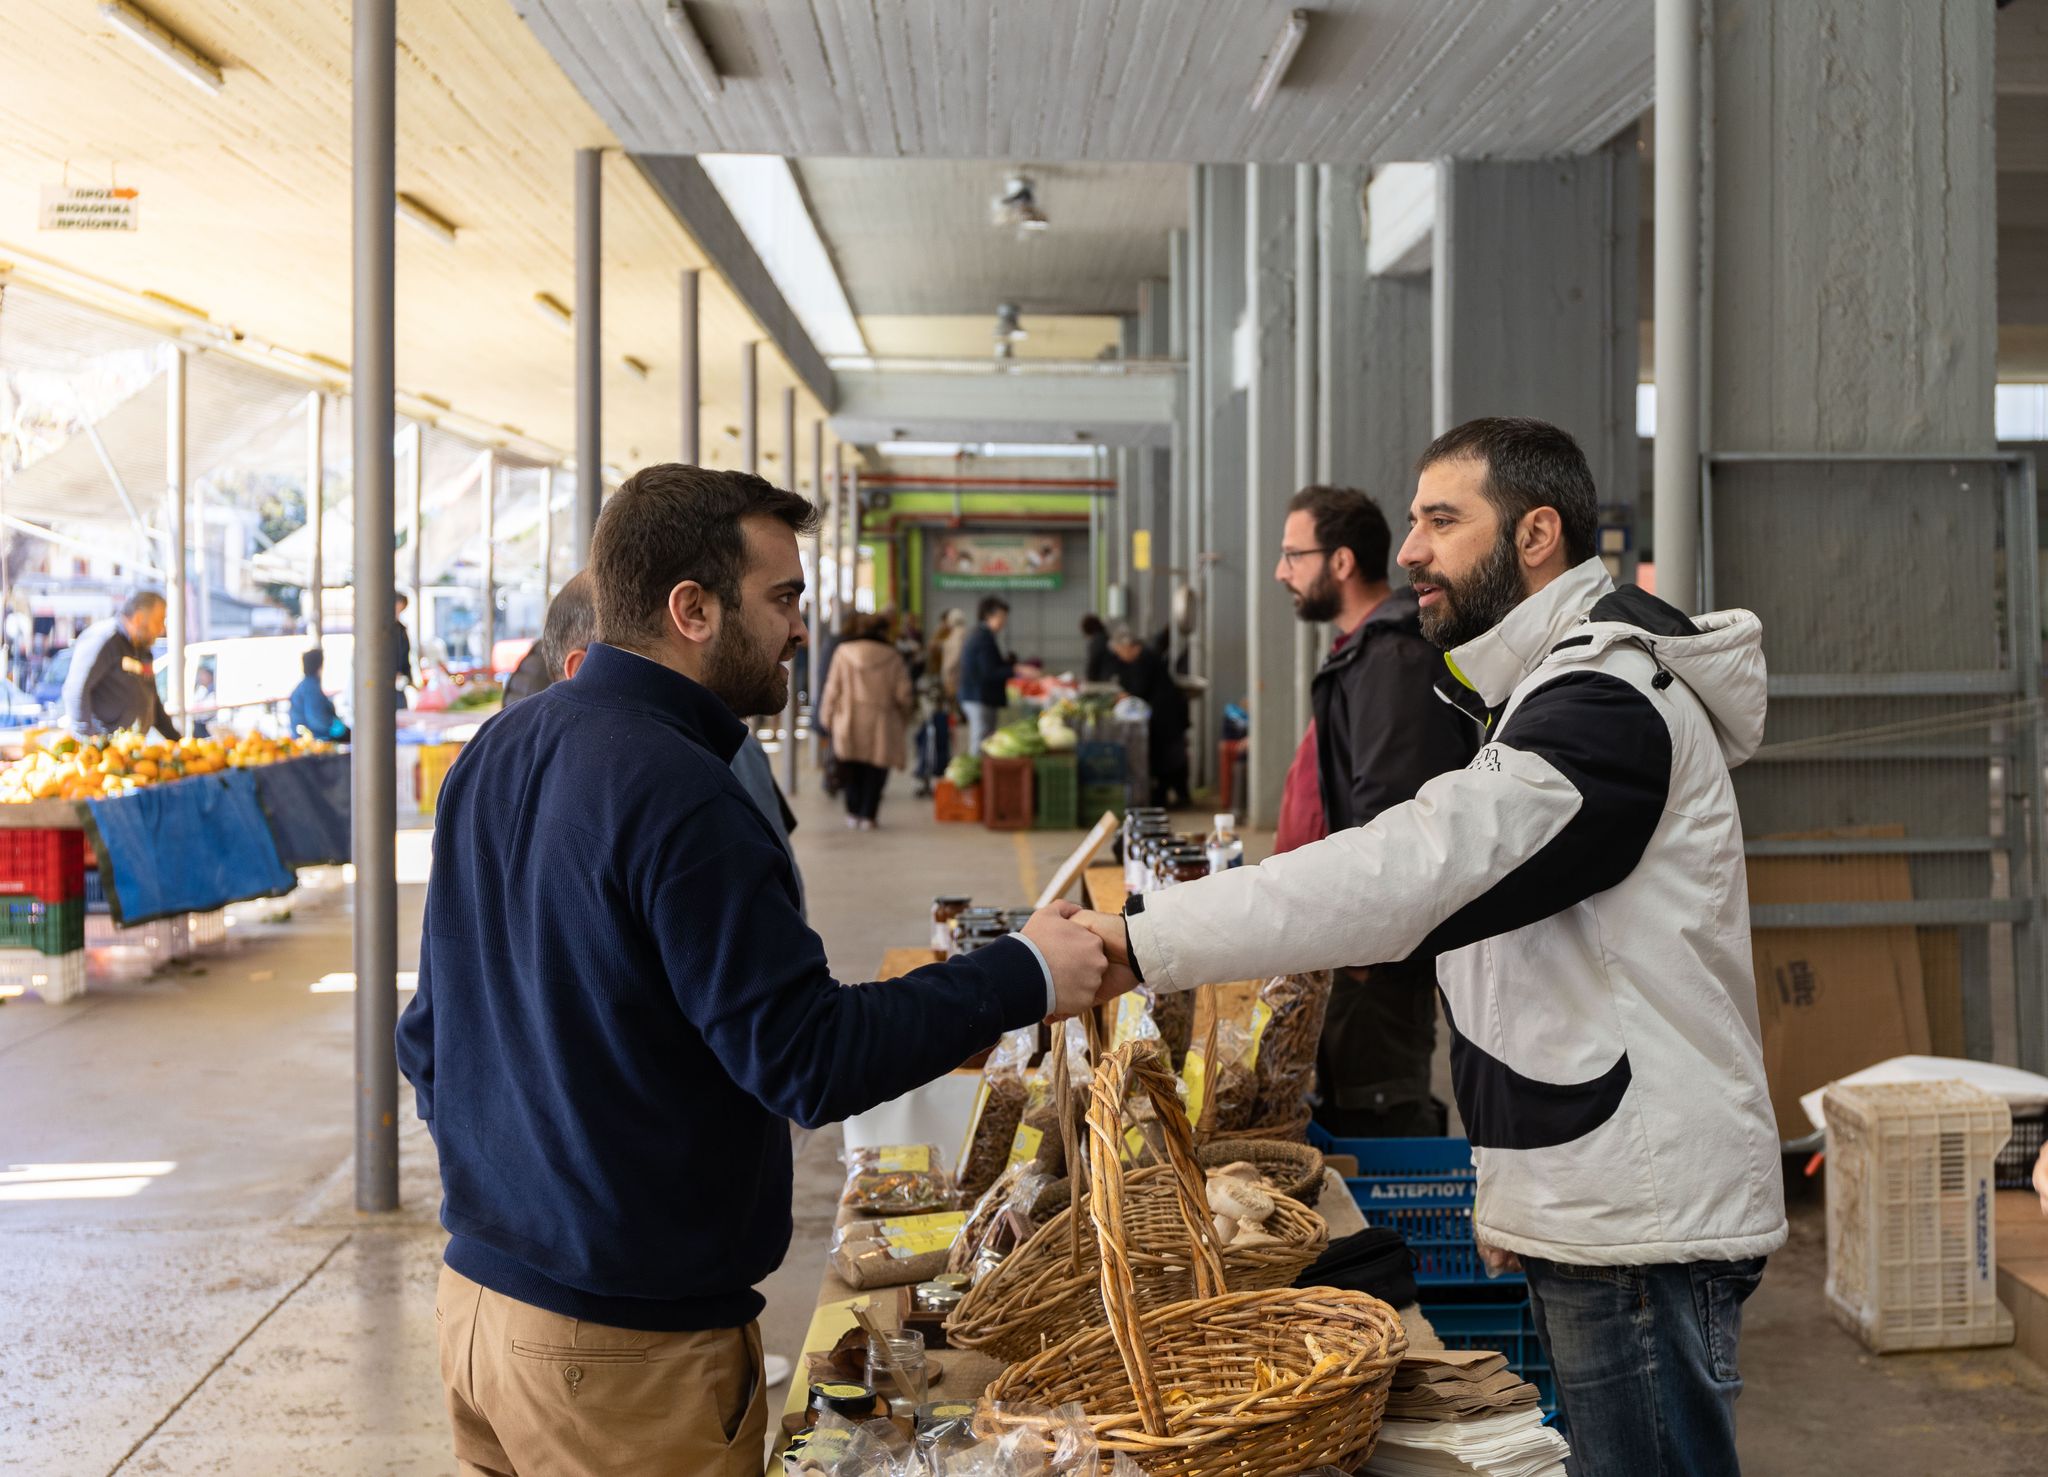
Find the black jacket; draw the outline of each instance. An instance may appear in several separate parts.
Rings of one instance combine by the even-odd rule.
[[[1189,707],[1164,658],[1146,646],[1132,662],[1116,664],[1116,678],[1125,692],[1145,701],[1152,709],[1149,733],[1150,748],[1155,754],[1177,747],[1189,726]]]
[[[995,632],[986,623],[977,623],[969,635],[962,654],[959,696],[961,701],[1000,707],[1007,702],[1006,688],[1014,667],[1014,659],[1002,652]]]
[[[1115,679],[1117,662],[1110,649],[1108,633],[1104,630],[1089,635],[1086,640],[1086,653],[1084,669],[1084,680],[1093,683],[1109,682]]]
[[[1421,636],[1417,598],[1411,587],[1391,593],[1341,648],[1328,656],[1314,677],[1312,691],[1321,797],[1327,827],[1332,833],[1371,822],[1383,810],[1413,798],[1423,783],[1437,774],[1466,767],[1477,750],[1478,728],[1438,695],[1434,684],[1444,670],[1444,654]]]

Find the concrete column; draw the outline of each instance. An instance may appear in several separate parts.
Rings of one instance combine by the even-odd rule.
[[[1208,425],[1206,390],[1205,267],[1206,174],[1199,167],[1189,170],[1189,225],[1186,238],[1186,270],[1182,276],[1184,355],[1181,401],[1185,454],[1176,524],[1175,591],[1195,592],[1202,535],[1201,521]],[[1191,674],[1206,672],[1206,657],[1201,638],[1201,622],[1198,617],[1184,634],[1177,619],[1173,627]],[[1199,786],[1206,774],[1201,745],[1196,744],[1191,767],[1193,781]],[[1197,703],[1193,709],[1198,726],[1206,709]]]
[[[1223,706],[1247,697],[1247,553],[1238,532],[1246,527],[1246,387],[1239,377],[1238,333],[1246,311],[1246,166],[1204,165],[1201,191],[1203,382],[1199,412],[1206,422],[1201,493],[1201,540],[1199,546],[1203,669],[1210,682],[1208,701],[1199,705],[1191,737],[1198,777],[1212,774]]]
[[[1320,204],[1316,166],[1310,165],[1294,166],[1293,359],[1292,410],[1293,414],[1292,483],[1297,490],[1316,481],[1319,428],[1318,369],[1323,320],[1327,311],[1318,291],[1319,217]],[[1321,627],[1297,619],[1293,621],[1295,666],[1291,726],[1297,743],[1311,720],[1311,683],[1320,652]]]
[[[492,654],[496,637],[495,594],[496,512],[499,475],[499,466],[492,452],[486,450],[479,478],[479,493],[481,501],[482,560],[481,577],[482,611],[482,659],[489,671],[493,661]]]
[[[681,461],[689,466],[702,464],[699,302],[700,270],[693,268],[684,270],[680,276],[679,406],[681,430]]]
[[[186,699],[186,650],[190,629],[190,603],[187,576],[187,353],[182,347],[170,348],[166,372],[166,440],[165,461],[169,558],[167,570],[167,643],[170,668],[168,709],[175,715],[183,715]]]
[[[556,468],[548,467],[541,472],[540,576],[543,612],[551,601],[554,590],[552,578],[554,543],[554,505]]]
[[[411,592],[409,611],[412,619],[412,642],[416,660],[421,652],[421,636],[425,629],[426,611],[421,591],[423,572],[424,427],[415,421],[410,428],[410,444],[406,462],[407,492],[406,503],[410,516],[408,547],[410,555]]]
[[[398,1205],[397,1076],[393,1035],[397,1012],[397,926],[393,604],[394,562],[394,277],[396,0],[356,0],[352,14],[353,36],[353,342],[352,359],[355,647],[353,664],[352,848],[355,877],[353,925],[355,1045],[355,1205],[360,1212],[389,1211]]]
[[[1639,475],[1635,412],[1639,335],[1637,306],[1638,160],[1634,129],[1608,146],[1584,156],[1510,163],[1452,160],[1441,163],[1433,254],[1434,338],[1433,415],[1437,432],[1479,416],[1530,415],[1556,424],[1574,434],[1585,452],[1603,503],[1635,503]]]
[[[1318,422],[1317,481],[1364,490],[1387,516],[1396,548],[1403,536],[1413,489],[1412,464],[1433,436],[1431,285],[1430,276],[1372,276],[1366,268],[1365,167],[1323,166],[1319,170],[1318,298],[1322,308],[1317,377]]]
[[[819,609],[820,631],[813,633],[823,638],[835,634],[840,614],[841,512],[844,498],[843,442],[834,441],[830,477],[821,494],[824,523],[824,562],[819,572],[820,600]]]
[[[784,788],[793,797],[798,790],[797,741],[798,712],[797,681],[801,661],[793,658],[790,668],[783,724],[782,756]],[[792,492],[798,491],[796,393],[794,387],[784,387],[781,398],[782,458],[785,486]],[[814,692],[812,698],[814,706],[817,698]]]
[[[306,402],[307,426],[307,458],[304,495],[307,517],[312,529],[312,551],[309,581],[305,593],[308,606],[306,614],[307,629],[317,644],[324,634],[322,603],[324,583],[324,393],[310,392]]]
[[[1184,367],[1178,372],[1171,446],[1166,455],[1167,477],[1154,502],[1158,521],[1153,536],[1153,570],[1146,588],[1152,627],[1169,626],[1169,663],[1177,663],[1184,646],[1184,638],[1172,620],[1172,590],[1184,564],[1182,553],[1185,525],[1185,501],[1189,467],[1189,425],[1186,364],[1188,359],[1188,231],[1169,232],[1170,260],[1167,299],[1167,350],[1169,357]]]
[[[844,485],[845,542],[842,547],[842,597],[844,609],[851,611],[857,607],[856,593],[862,518],[859,482],[859,467],[857,463],[848,468]]]
[[[741,344],[741,388],[742,392],[741,447],[742,468],[749,474],[758,475],[760,463],[758,356],[759,343],[751,340]]]
[[[811,743],[813,763],[822,764],[822,750],[817,715],[822,696],[822,673],[821,656],[825,632],[823,614],[826,586],[825,511],[829,505],[824,466],[824,418],[813,420],[810,453],[810,481],[811,499],[820,516],[813,528],[807,650],[807,688],[812,706]]]
[[[848,559],[846,533],[846,506],[848,499],[848,482],[845,461],[845,442],[835,440],[832,455],[831,503],[830,523],[831,543],[828,582],[830,605],[827,616],[835,635],[847,608],[846,564]]]
[[[1657,0],[1655,20],[1656,111],[1655,122],[1654,349],[1657,410],[1653,455],[1656,571],[1659,595],[1687,612],[1699,609],[1700,428],[1702,362],[1700,253],[1703,218],[1701,194],[1702,135],[1700,125],[1702,0]]]
[[[1133,500],[1128,515],[1124,540],[1131,622],[1142,638],[1149,639],[1165,621],[1164,570],[1170,562],[1170,493],[1175,455],[1170,448],[1145,447],[1134,453],[1137,463]],[[1137,337],[1139,357],[1153,361],[1172,355],[1171,332],[1174,299],[1171,280],[1148,279],[1139,283],[1140,301]],[[1147,535],[1149,569],[1135,569],[1132,534],[1142,531]]]
[[[576,150],[574,227],[576,294],[574,315],[576,410],[576,485],[571,535],[576,569],[586,568],[603,493],[601,340],[602,336],[601,273],[602,239],[602,149],[587,148]]]
[[[1295,723],[1296,627],[1291,601],[1274,578],[1286,504],[1294,489],[1294,359],[1295,183],[1290,165],[1256,165],[1246,168],[1244,267],[1247,341],[1242,575],[1247,657],[1247,700],[1252,734],[1246,794],[1232,801],[1241,822],[1250,827],[1272,826],[1277,816],[1286,769],[1300,735]]]

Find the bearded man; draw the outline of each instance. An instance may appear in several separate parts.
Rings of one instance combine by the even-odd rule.
[[[398,1057],[438,1151],[448,1243],[436,1297],[440,1365],[460,1472],[654,1476],[758,1469],[768,1420],[755,1286],[781,1263],[792,1231],[789,1118],[809,1128],[839,1120],[942,1075],[1007,1031],[1088,1008],[1129,980],[1085,929],[1044,908],[1015,936],[884,985],[839,986],[802,912],[792,860],[729,766],[751,715],[784,710],[790,660],[805,642],[798,536],[816,523],[810,503],[753,475],[670,464],[640,470],[603,505],[588,562],[598,637],[574,675],[490,719],[450,771],[438,803],[416,995],[398,1024]]]
[[[1411,800],[1429,778],[1467,765],[1477,748],[1476,727],[1436,692],[1443,654],[1423,637],[1416,591],[1390,588],[1387,578],[1391,538],[1385,517],[1364,491],[1310,485],[1290,500],[1275,577],[1291,593],[1300,620],[1334,626],[1334,643],[1312,682],[1313,719],[1288,773],[1276,850],[1284,850],[1370,822],[1390,806]],[[1316,1120],[1338,1137],[1411,1137],[1443,1134],[1446,1114],[1430,1092],[1438,1010],[1433,955],[1337,971],[1319,1052]]]

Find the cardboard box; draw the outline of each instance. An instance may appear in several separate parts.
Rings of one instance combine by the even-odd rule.
[[[1756,929],[1752,941],[1766,1071],[1782,1139],[1802,1137],[1812,1129],[1799,1103],[1800,1096],[1844,1075],[1893,1056],[1929,1053],[1931,1042],[1920,942],[1912,925],[1877,928]],[[1905,856],[1854,855],[1834,857],[1756,858],[1747,863],[1751,906],[1800,903],[1911,901],[1911,876]],[[1806,833],[1794,840],[1902,836],[1903,828],[1893,826]]]

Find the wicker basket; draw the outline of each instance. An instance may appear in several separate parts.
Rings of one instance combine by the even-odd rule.
[[[1368,1456],[1378,1436],[1393,1372],[1407,1346],[1397,1314],[1365,1293],[1325,1288],[1222,1292],[1224,1275],[1187,1129],[1170,1077],[1152,1052],[1133,1042],[1110,1054],[1099,1073],[1088,1128],[1098,1169],[1088,1188],[1107,1327],[1083,1331],[1008,1369],[990,1385],[978,1426],[991,1436],[1034,1419],[1007,1409],[1080,1404],[1105,1454],[1124,1452],[1149,1473],[1183,1477],[1289,1477],[1325,1464],[1350,1470]],[[1144,1309],[1134,1280],[1124,1178],[1116,1157],[1123,1089],[1130,1079],[1152,1096],[1165,1126],[1186,1259],[1192,1261],[1196,1298]]]
[[[1268,1186],[1306,1206],[1314,1208],[1323,1187],[1324,1155],[1311,1145],[1254,1138],[1233,1138],[1213,1141],[1197,1150],[1198,1163],[1207,1171],[1242,1161],[1256,1164]]]
[[[1141,1057],[1142,1082],[1165,1081],[1165,1099],[1152,1093],[1169,1158],[1185,1158],[1204,1225],[1209,1223],[1203,1177],[1195,1162],[1185,1114],[1155,1041],[1133,1042],[1105,1059],[1095,1078],[1089,1128],[1098,1180],[1106,1159],[1116,1192],[1117,1259],[1132,1283],[1137,1308],[1144,1310],[1184,1300],[1197,1291],[1180,1210],[1181,1178],[1172,1164],[1125,1171],[1118,1161],[1121,1138],[1112,1133],[1105,1149],[1093,1122],[1101,1112],[1120,1125],[1123,1086],[1132,1056]],[[946,1322],[947,1338],[955,1346],[980,1349],[1012,1361],[1032,1356],[1049,1343],[1106,1322],[1096,1238],[1086,1233],[1096,1211],[1069,1203],[1041,1222],[1033,1236],[968,1291]],[[1221,1251],[1222,1286],[1234,1292],[1286,1287],[1328,1247],[1328,1226],[1315,1212],[1285,1196],[1279,1196],[1266,1228],[1281,1244],[1228,1248]],[[1059,1203],[1056,1189],[1041,1197],[1037,1209],[1050,1210]],[[1062,1072],[1056,1060],[1054,1091],[1060,1091]]]

